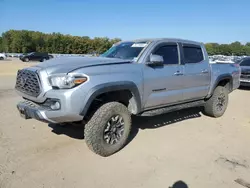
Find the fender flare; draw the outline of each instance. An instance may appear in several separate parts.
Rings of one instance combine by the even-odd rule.
[[[114,91],[125,90],[129,90],[132,94],[133,96],[129,102],[129,109],[133,114],[137,114],[141,112],[141,99],[139,91],[135,83],[128,81],[122,81],[120,82],[113,82],[101,84],[96,86],[89,90],[85,99],[84,100],[83,104],[83,108],[81,111],[80,115],[84,117],[87,113],[90,106],[96,97],[101,94],[108,92]]]
[[[216,87],[217,87],[220,81],[227,79],[231,80],[230,81],[229,84],[230,82],[230,91],[228,92],[231,92],[233,87],[233,79],[232,75],[228,74],[221,74],[223,75],[219,75],[215,81],[213,86],[211,90],[211,92],[209,96],[212,96]]]

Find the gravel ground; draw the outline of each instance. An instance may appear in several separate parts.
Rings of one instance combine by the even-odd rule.
[[[250,90],[244,89],[237,90],[230,95],[230,100],[228,109],[223,117],[218,119],[209,118],[201,114],[198,109],[190,109],[150,118],[133,118],[134,131],[131,141],[124,149],[108,158],[103,158],[96,155],[87,148],[84,141],[82,127],[50,125],[33,120],[25,120],[20,117],[16,109],[16,104],[21,98],[15,93],[14,88],[16,69],[29,65],[16,60],[0,61],[0,172],[0,188],[74,188],[93,188],[100,187],[107,188],[150,187],[165,188],[171,187],[180,188],[184,184],[190,188],[209,188],[213,187],[228,188],[239,188],[244,187],[234,181],[241,178],[240,184],[250,183],[250,149],[248,145],[250,141],[250,116],[249,110],[250,102],[249,97]]]

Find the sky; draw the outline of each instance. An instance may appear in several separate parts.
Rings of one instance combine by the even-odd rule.
[[[1,9],[0,16],[0,33],[4,32],[11,29],[22,30],[20,29],[39,31],[47,33],[58,32],[66,34],[81,36],[119,38],[126,40],[142,38],[152,38],[167,37],[180,38],[194,40],[201,42],[207,42],[230,43],[235,41],[239,41],[243,43],[250,42],[250,0],[35,0],[31,1],[27,0],[0,0],[0,5]]]

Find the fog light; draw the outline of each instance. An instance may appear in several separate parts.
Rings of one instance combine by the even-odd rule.
[[[51,104],[50,108],[53,110],[57,110],[61,108],[59,107],[61,107],[59,102],[57,101],[53,104]]]

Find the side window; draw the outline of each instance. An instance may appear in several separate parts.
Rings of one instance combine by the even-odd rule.
[[[166,46],[162,46],[157,49],[154,53],[154,54],[159,55],[161,55],[162,56],[164,60],[164,64],[168,65],[173,64],[179,64],[178,49],[177,45],[164,45]]]
[[[201,47],[189,46],[185,46],[183,47],[184,59],[185,63],[198,63],[204,60],[203,52],[202,51]]]

